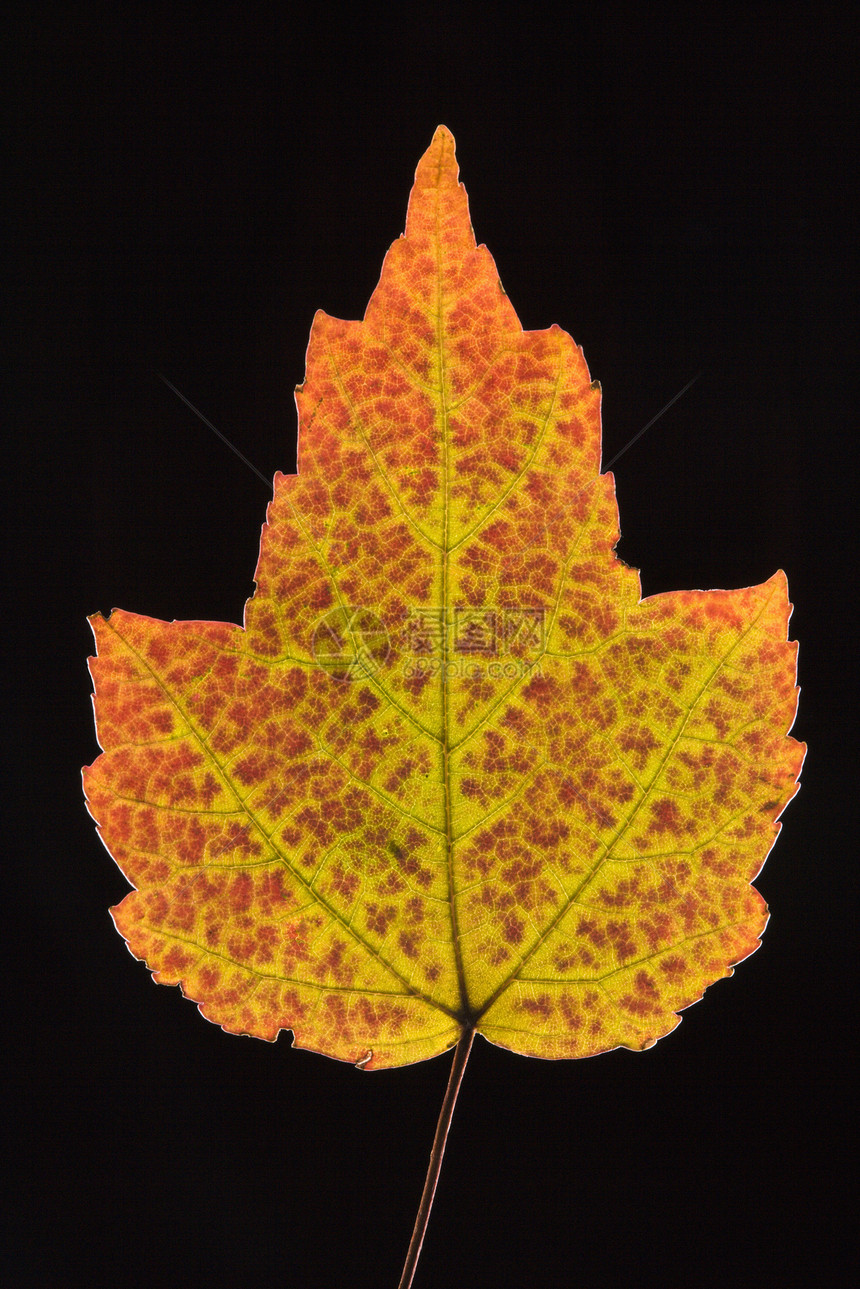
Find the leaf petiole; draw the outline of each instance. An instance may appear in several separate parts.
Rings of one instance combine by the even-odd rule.
[[[464,1030],[456,1046],[448,1083],[439,1116],[424,1187],[410,1243],[398,1289],[410,1289],[425,1236],[446,1146],[448,1134],[456,1102],[475,1034],[474,1026]]]

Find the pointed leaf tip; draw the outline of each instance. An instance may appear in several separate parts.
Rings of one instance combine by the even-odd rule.
[[[430,147],[448,146],[451,152],[456,152],[456,145],[453,133],[443,123],[436,127],[432,138]]]

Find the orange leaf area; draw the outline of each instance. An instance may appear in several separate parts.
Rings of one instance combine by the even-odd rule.
[[[600,473],[600,394],[573,339],[558,328],[524,333],[484,246],[476,246],[450,133],[440,126],[418,167],[404,234],[390,249],[363,323],[315,316],[299,403],[299,473],[277,476],[244,625],[160,621],[119,611],[92,619],[99,654],[92,664],[100,756],[84,776],[90,812],[133,890],[112,913],[133,954],[227,1030],[271,1039],[290,1028],[298,1045],[372,1069],[414,1062],[451,1048],[466,1026],[517,1052],[555,1059],[649,1046],[679,1023],[677,1014],[757,947],[768,911],[751,885],[778,833],[777,817],[794,794],[805,748],[787,736],[796,710],[796,645],[786,642],[790,607],[783,573],[743,591],[679,591],[641,600],[639,576],[613,554],[619,534],[613,476]]]

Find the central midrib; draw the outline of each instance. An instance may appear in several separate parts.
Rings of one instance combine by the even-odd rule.
[[[453,823],[450,765],[450,703],[448,665],[450,556],[449,437],[449,417],[443,311],[444,298],[440,224],[440,178],[442,166],[441,153],[437,175],[434,239],[436,260],[436,338],[438,366],[443,495],[443,534],[440,554],[442,563],[441,595],[442,638],[440,675],[441,719],[440,744],[442,767],[444,824],[451,932],[461,1004],[463,1025],[472,1023],[471,1009],[468,1001],[459,930],[455,891]]]

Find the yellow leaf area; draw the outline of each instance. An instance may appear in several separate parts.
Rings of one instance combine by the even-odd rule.
[[[297,1045],[373,1069],[414,1062],[445,1051],[469,1025],[498,1045],[545,1058],[582,1057],[620,1046],[645,1049],[679,1023],[677,1014],[756,948],[768,912],[751,884],[776,837],[777,818],[794,793],[805,749],[786,735],[796,711],[796,646],[786,641],[789,607],[784,575],[743,591],[681,591],[641,600],[639,577],[613,554],[619,531],[612,475],[600,475],[600,396],[578,347],[560,328],[524,333],[485,247],[476,245],[450,133],[440,126],[417,170],[404,234],[390,249],[363,323],[316,315],[299,399],[299,473],[277,476],[245,623],[163,622],[119,611],[92,619],[99,653],[92,666],[100,757],[85,774],[88,802],[106,845],[135,890],[112,912],[133,954],[227,1030],[271,1039],[290,1028]]]

